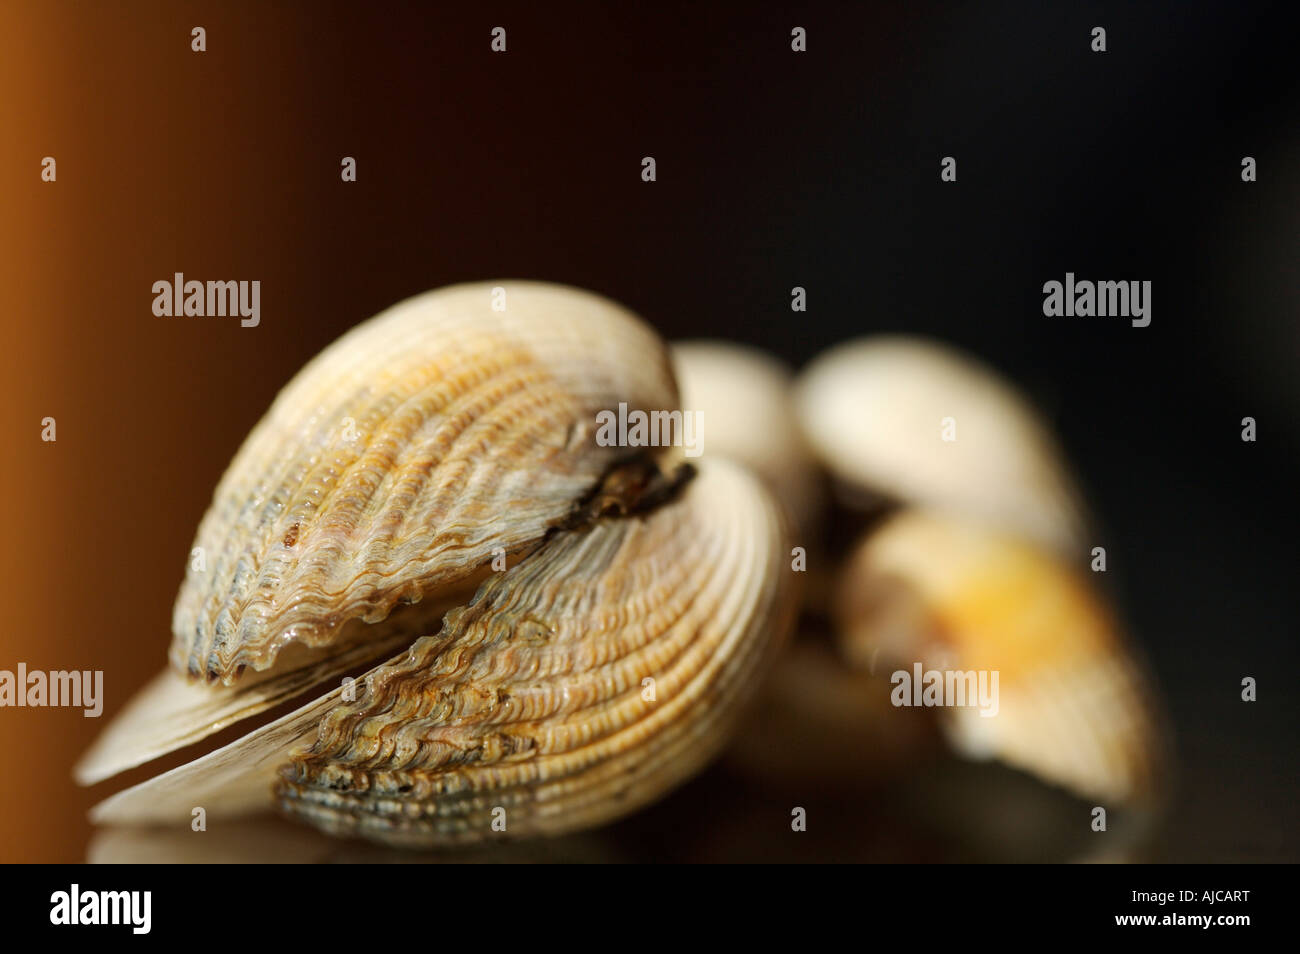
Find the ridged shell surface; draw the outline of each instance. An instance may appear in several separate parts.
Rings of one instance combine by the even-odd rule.
[[[648,411],[676,409],[677,396],[666,351],[652,331],[624,309],[597,295],[555,285],[515,281],[456,286],[411,298],[349,332],[314,359],[284,388],[238,452],[220,483],[195,539],[207,566],[188,571],[174,610],[171,663],[179,672],[231,684],[245,667],[266,670],[284,646],[296,640],[313,647],[330,644],[350,618],[378,621],[400,600],[411,601],[487,562],[498,547],[513,553],[540,539],[627,449],[597,446],[595,414],[623,403]]]
[[[754,477],[724,461],[708,461],[678,499],[645,516],[601,521],[587,530],[562,532],[516,567],[484,584],[472,604],[449,615],[442,633],[419,640],[405,657],[368,674],[365,694],[355,703],[335,706],[322,720],[314,747],[294,758],[277,787],[281,808],[335,834],[357,834],[394,844],[439,845],[566,831],[593,825],[633,810],[689,776],[715,755],[773,653],[789,618],[789,576],[781,521],[775,503]]]

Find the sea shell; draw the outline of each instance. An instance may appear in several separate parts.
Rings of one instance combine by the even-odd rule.
[[[399,601],[412,601],[481,567],[499,547],[510,554],[538,541],[627,449],[595,442],[596,414],[622,403],[649,412],[679,405],[665,349],[650,329],[621,307],[592,293],[529,281],[457,285],[407,300],[346,334],[314,359],[287,385],[241,447],[219,485],[193,545],[206,557],[201,570],[192,563],[175,605],[170,659],[178,670],[231,685],[245,667],[265,671],[287,645],[330,646],[349,620],[381,621]]]
[[[837,610],[844,651],[857,665],[879,672],[895,665],[910,673],[917,662],[926,670],[998,673],[997,714],[985,717],[975,705],[940,709],[950,740],[968,756],[997,758],[1082,795],[1119,803],[1151,803],[1158,792],[1164,755],[1161,724],[1153,686],[1123,640],[1117,620],[1082,572],[1035,543],[944,513],[904,509],[866,538],[844,571]]]
[[[578,290],[527,281],[452,287],[401,303],[332,344],[285,387],[223,476],[195,543],[205,560],[191,565],[175,609],[172,666],[125,709],[76,769],[85,784],[160,756],[397,653],[386,663],[224,747],[118,794],[97,807],[95,819],[112,823],[186,820],[195,806],[218,818],[265,811],[273,805],[329,831],[412,847],[469,844],[499,835],[499,810],[510,837],[575,830],[631,811],[686,778],[716,754],[775,651],[793,609],[785,530],[778,506],[755,476],[724,460],[683,466],[681,448],[609,446],[597,437],[599,415],[622,405],[648,413],[677,409],[676,389],[665,347],[648,327],[612,302]]]
[[[359,681],[356,702],[342,702],[340,689],[216,752],[118,794],[97,808],[98,822],[183,821],[196,805],[208,806],[209,815],[236,815],[265,808],[274,782],[281,808],[328,831],[410,846],[464,844],[493,838],[499,818],[508,836],[552,834],[601,823],[643,805],[693,773],[717,753],[777,649],[791,612],[780,511],[758,480],[731,463],[710,460],[675,498],[645,515],[599,518],[592,526],[554,533],[544,546],[507,571],[488,578],[470,605],[449,614],[441,632],[424,638]]]
[[[389,618],[372,626],[356,619],[348,623],[338,645],[310,649],[300,644],[291,645],[266,672],[248,672],[231,687],[192,681],[170,668],[164,669],[117,714],[74,768],[74,776],[81,785],[90,785],[201,740],[221,730],[295,698],[312,689],[407,647],[418,637],[437,630],[445,613],[469,600],[486,574],[477,573],[442,593],[413,606],[399,607]]]
[[[844,343],[819,356],[800,374],[795,395],[799,418],[813,450],[841,485],[861,497],[868,495],[941,509],[1012,529],[1070,556],[1078,557],[1083,542],[1085,521],[1081,500],[1053,437],[1029,403],[993,371],[971,357],[934,342],[900,336],[881,336]]]
[[[823,505],[821,476],[801,432],[793,403],[793,374],[780,361],[758,349],[722,341],[691,340],[672,343],[670,352],[684,410],[700,415],[703,455],[722,455],[741,462],[764,479],[788,511],[800,539],[812,535]]]

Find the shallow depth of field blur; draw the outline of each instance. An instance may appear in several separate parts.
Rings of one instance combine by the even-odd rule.
[[[749,5],[592,11],[520,4],[378,11],[345,4],[145,3],[117,6],[0,3],[0,372],[3,428],[0,669],[103,669],[104,719],[60,709],[0,709],[0,746],[13,769],[0,794],[0,861],[111,859],[424,860],[266,818],[231,827],[196,850],[190,832],[93,832],[86,809],[146,770],[82,791],[69,769],[102,726],[165,662],[172,607],[195,529],[227,462],[282,385],[312,356],[354,324],[421,290],[473,279],[534,278],[596,290],[633,309],[668,339],[715,338],[756,346],[797,372],[837,342],[882,332],[924,336],[963,349],[1013,383],[1052,427],[1108,547],[1104,593],[1154,678],[1172,741],[1168,799],[1158,817],[1103,845],[1087,826],[1090,803],[1002,765],[955,756],[925,710],[893,710],[884,697],[819,690],[835,627],[825,602],[809,601],[782,669],[731,749],[702,775],[650,808],[602,830],[497,849],[490,858],[573,860],[1297,860],[1295,522],[1300,433],[1296,262],[1300,259],[1300,133],[1290,32],[1279,26],[1284,4],[1046,6],[1009,3],[959,10],[897,5],[755,9]],[[154,318],[150,286],[176,272],[262,281],[261,325]],[[1087,278],[1153,281],[1153,323],[1043,317],[1041,285],[1069,271]],[[825,545],[842,551],[873,517],[834,505]],[[805,722],[782,718],[782,698],[821,697]],[[493,57],[488,30],[499,21],[509,29],[509,53]],[[358,182],[339,183],[339,157],[358,157]],[[808,53],[789,52],[790,26],[808,29]],[[58,182],[40,182],[40,157],[58,157]],[[854,733],[831,728],[856,705],[864,714]],[[189,29],[207,27],[208,52],[190,52]],[[1108,52],[1090,52],[1089,30],[1107,27]],[[958,182],[940,182],[939,160],[957,157]],[[58,442],[40,442],[40,420],[58,418]],[[790,832],[791,806],[807,808],[807,832]],[[1259,679],[1258,702],[1240,701],[1244,676]],[[1241,157],[1257,159],[1258,182],[1240,181]],[[808,312],[790,312],[794,285],[807,288]],[[1240,441],[1242,417],[1258,420],[1258,441]],[[657,182],[639,179],[645,155],[657,158]]]

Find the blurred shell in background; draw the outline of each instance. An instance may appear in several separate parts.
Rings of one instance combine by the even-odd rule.
[[[701,414],[704,456],[721,455],[741,462],[765,480],[790,514],[797,537],[814,532],[822,506],[822,478],[804,440],[792,401],[793,376],[789,369],[777,359],[757,349],[722,341],[699,340],[673,342],[671,352],[683,409]]]
[[[1155,692],[1120,634],[1117,620],[1094,590],[1084,571],[1075,570],[1049,551],[1011,535],[944,513],[904,510],[891,518],[862,542],[843,573],[836,611],[845,654],[859,666],[880,672],[885,666],[998,673],[997,714],[986,716],[974,705],[939,709],[950,740],[962,752],[974,758],[995,757],[1081,795],[1117,803],[1150,803],[1156,795],[1163,750]]]
[[[927,506],[977,518],[1015,531],[1070,556],[1077,555],[1083,541],[1083,508],[1056,441],[1032,407],[1013,387],[980,362],[949,347],[921,339],[885,335],[840,344],[815,359],[798,377],[796,402],[800,423],[814,451],[849,497],[870,503],[872,497]]]

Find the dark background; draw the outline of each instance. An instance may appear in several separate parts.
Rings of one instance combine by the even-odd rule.
[[[172,603],[196,525],[225,464],[281,386],[312,355],[355,323],[416,292],[465,279],[536,278],[592,288],[630,306],[669,338],[711,336],[758,344],[797,366],[840,339],[887,330],[932,335],[974,351],[1027,390],[1056,424],[1102,524],[1116,598],[1160,681],[1178,738],[1178,793],[1159,857],[1174,860],[1296,860],[1296,479],[1300,404],[1296,263],[1300,247],[1300,153],[1294,39],[1283,4],[1022,4],[769,7],[656,4],[633,10],[545,4],[380,5],[310,3],[0,4],[0,369],[4,382],[3,591],[10,623],[0,631],[0,668],[104,668],[108,717],[164,662]],[[69,710],[1,710],[0,737],[22,775],[0,797],[0,858],[74,861],[84,856],[84,809],[110,790],[76,791],[68,767],[101,725]],[[262,324],[153,317],[151,284],[177,271],[199,279],[261,279]],[[1069,271],[1082,278],[1151,280],[1153,323],[1042,317],[1042,284]],[[58,418],[58,444],[39,442],[41,417]],[[1259,703],[1239,701],[1243,675],[1259,679]],[[807,288],[808,314],[790,312],[791,286]],[[43,155],[58,158],[58,183],[39,181]],[[491,27],[508,29],[508,53],[489,51]],[[957,157],[958,182],[940,182],[939,159]],[[790,52],[792,26],[808,29],[808,53]],[[340,182],[341,157],[357,157],[358,182]],[[205,26],[208,52],[191,53],[189,30]],[[1257,158],[1258,182],[1240,181],[1241,157]],[[641,182],[641,157],[655,156],[659,181]],[[1258,419],[1258,442],[1239,440],[1245,415]],[[1089,50],[1093,26],[1107,29],[1107,53]]]

